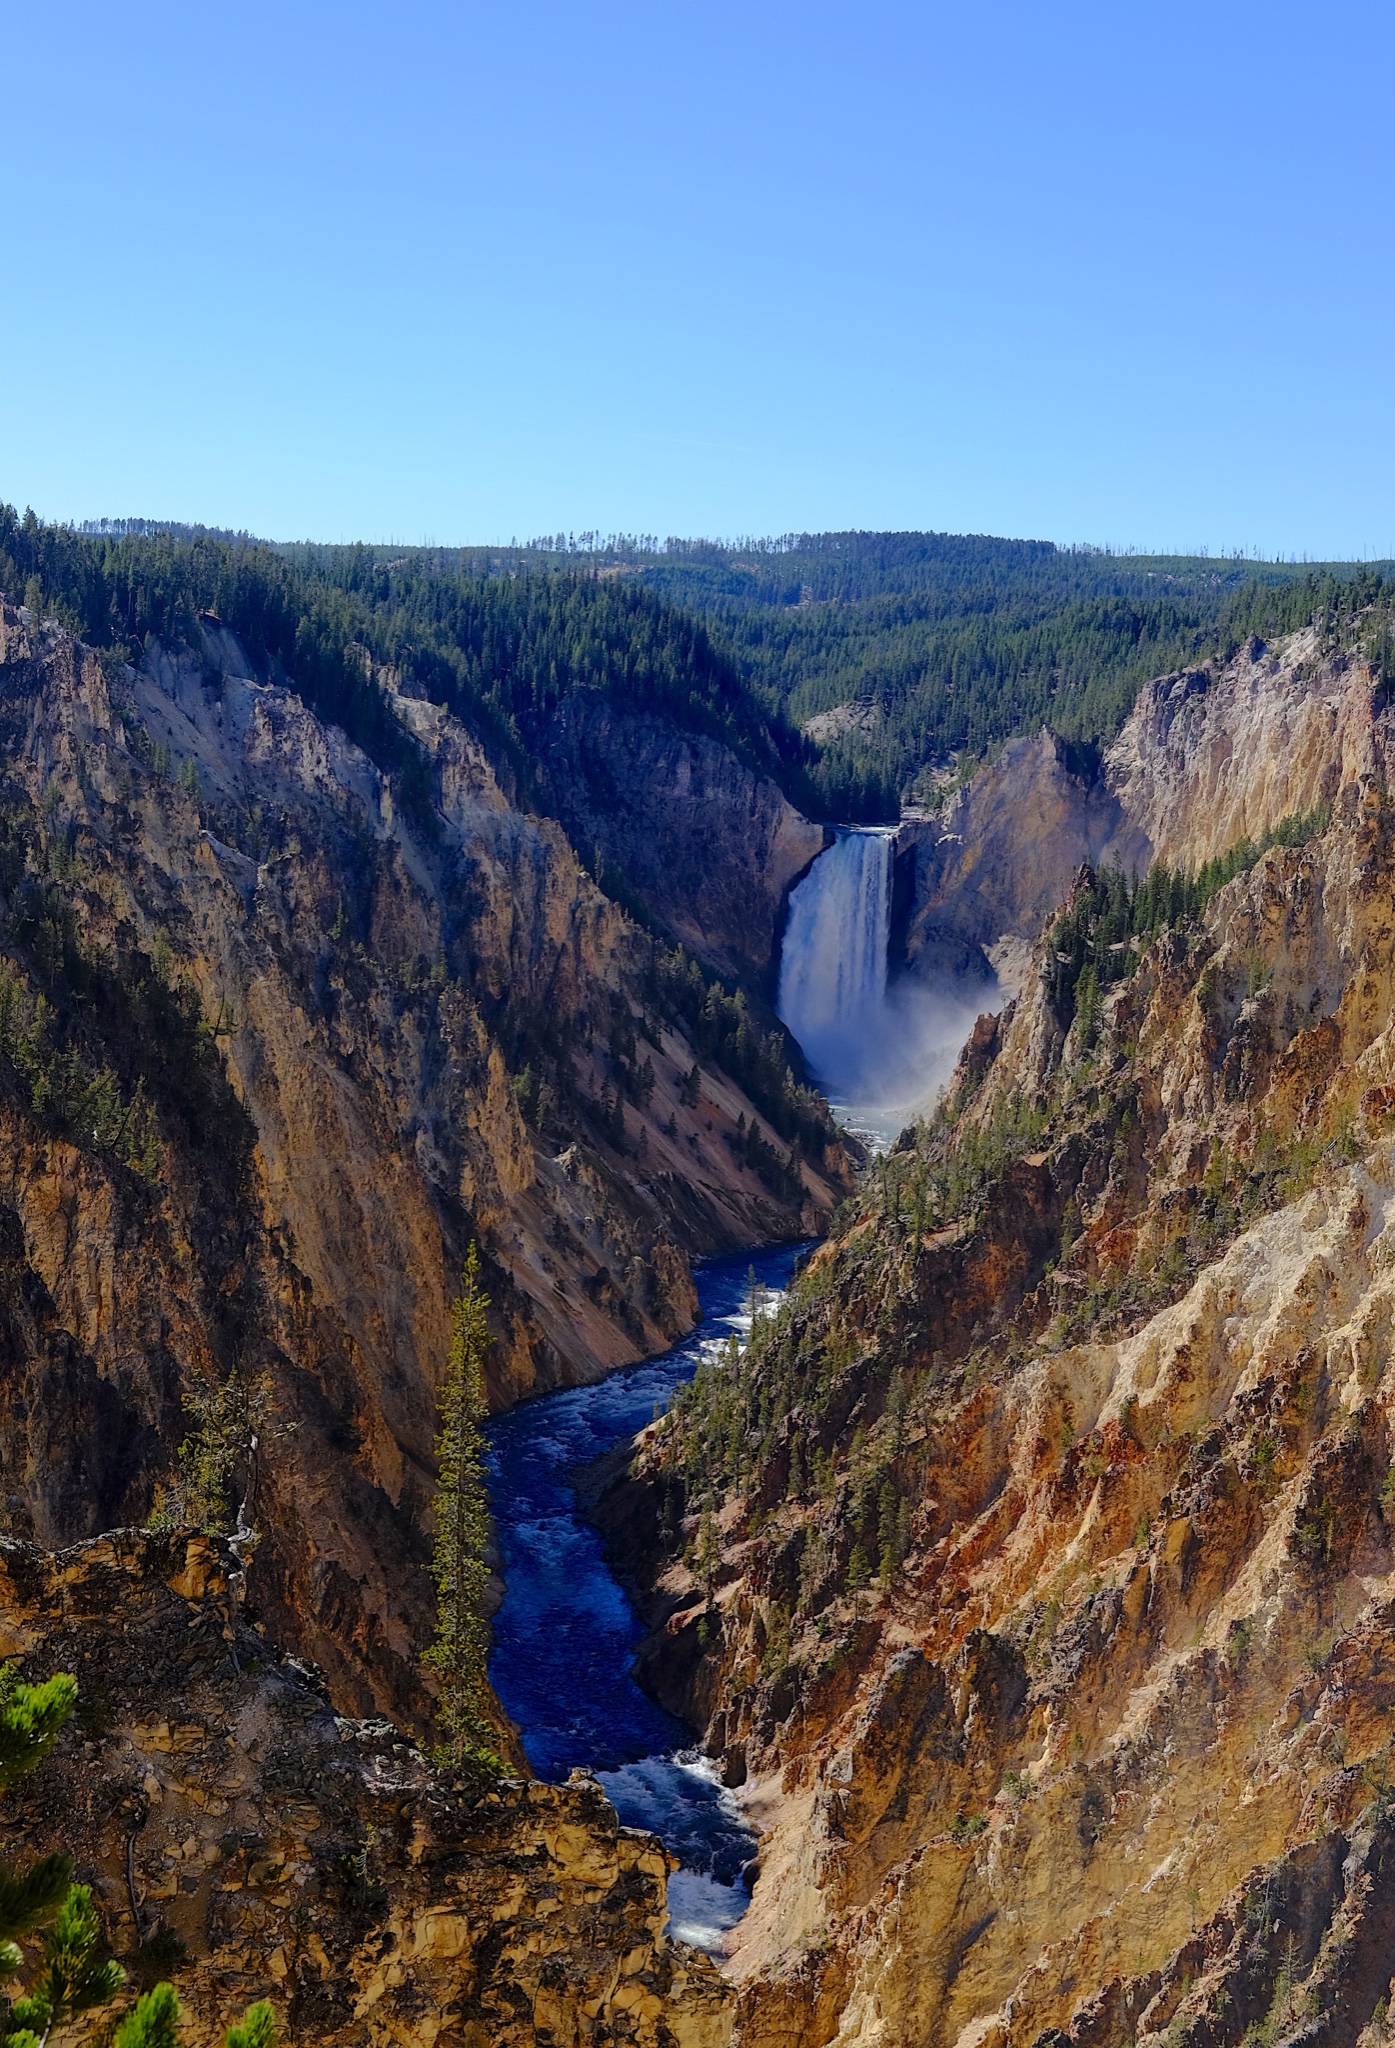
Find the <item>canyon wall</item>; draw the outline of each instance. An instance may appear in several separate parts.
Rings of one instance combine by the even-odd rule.
[[[933,819],[904,824],[897,835],[898,910],[894,940],[899,965],[921,978],[982,975],[984,955],[1005,982],[1017,986],[1043,919],[1060,904],[1081,862],[1097,862],[1121,842],[1138,857],[1117,799],[1089,764],[1076,763],[1057,736],[1045,729],[1010,740],[997,757],[950,797]]]
[[[1286,817],[1315,809],[1367,761],[1371,688],[1364,664],[1339,651],[1324,651],[1311,627],[1269,648],[1254,638],[1228,665],[1164,675],[1144,687],[1120,732],[1103,752],[1070,746],[1046,729],[1011,741],[931,818],[908,821],[898,832],[898,914],[895,941],[901,966],[923,978],[981,973],[985,957],[1011,993],[1022,983],[1043,919],[1058,908],[1080,863],[1114,863],[1142,874],[1154,858],[1192,871],[1248,836],[1258,840]]]
[[[829,834],[797,812],[770,778],[756,773],[720,741],[579,693],[564,701],[538,747],[538,763],[549,809],[565,823],[574,844],[590,859],[595,848],[604,874],[618,876],[628,900],[635,900],[657,925],[716,971],[773,991],[787,890],[823,849]]]
[[[1198,670],[1160,679],[1147,686],[1105,757],[1105,779],[1130,827],[1146,841],[1153,857],[1191,870],[1247,837],[1258,840],[1287,816],[1310,812],[1374,766],[1371,735],[1372,681],[1365,662],[1339,650],[1325,651],[1314,627],[1267,647],[1256,638],[1218,675]]]
[[[589,1378],[671,1343],[695,1315],[690,1255],[816,1230],[847,1170],[835,1138],[801,1160],[721,1066],[700,1052],[654,979],[655,943],[584,874],[560,825],[509,806],[479,745],[438,707],[389,691],[399,717],[418,734],[434,802],[412,806],[336,728],[319,723],[290,690],[257,677],[233,638],[211,618],[184,652],[150,645],[140,671],[110,667],[58,629],[0,607],[4,965],[0,1026],[0,1209],[7,1344],[0,1429],[9,1528],[53,1546],[146,1516],[192,1423],[191,1399],[233,1385],[264,1410],[255,1478],[264,1616],[281,1639],[323,1665],[344,1708],[421,1717],[418,1651],[428,1626],[424,1528],[437,1388],[449,1343],[451,1301],[467,1242],[479,1239],[493,1308],[493,1403]]]
[[[647,1562],[650,1682],[697,1721],[762,1831],[759,1882],[732,1961],[741,2043],[782,2048],[871,2043],[1050,2048],[1069,2043],[1381,2042],[1392,1989],[1390,1731],[1395,1571],[1395,1296],[1395,815],[1386,792],[1395,731],[1365,667],[1299,643],[1249,652],[1206,692],[1176,678],[1149,694],[1130,736],[1130,800],[1171,860],[1201,861],[1236,827],[1257,838],[1285,816],[1331,804],[1331,823],[1301,846],[1275,846],[1194,915],[1166,922],[1094,1013],[1061,1005],[1040,954],[1015,1006],[974,1034],[944,1114],[902,1139],[741,1365],[642,1436],[632,1471],[602,1507],[616,1545]]]

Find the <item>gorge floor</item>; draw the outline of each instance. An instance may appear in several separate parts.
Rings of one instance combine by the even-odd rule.
[[[530,1766],[543,1779],[560,1783],[575,1768],[594,1772],[624,1824],[653,1830],[681,1864],[669,1880],[670,1933],[717,1952],[751,1897],[743,1872],[756,1854],[756,1838],[708,1759],[692,1746],[690,1731],[640,1690],[631,1662],[644,1628],[606,1561],[599,1534],[583,1517],[573,1481],[576,1471],[624,1443],[653,1418],[679,1384],[691,1378],[702,1356],[717,1354],[733,1334],[742,1340],[750,1328],[750,1275],[772,1300],[790,1277],[801,1247],[785,1246],[709,1260],[694,1270],[703,1319],[690,1336],[665,1354],[612,1375],[599,1384],[558,1392],[518,1406],[491,1424],[489,1462],[492,1505],[507,1592],[495,1621],[490,1683],[520,1731]]]

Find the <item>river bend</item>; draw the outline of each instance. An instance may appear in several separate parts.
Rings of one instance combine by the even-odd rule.
[[[643,1632],[638,1616],[606,1564],[598,1532],[580,1515],[569,1474],[640,1430],[695,1371],[700,1358],[749,1331],[748,1278],[751,1268],[768,1291],[786,1286],[799,1248],[787,1247],[708,1260],[694,1270],[703,1320],[691,1335],[667,1354],[615,1373],[597,1385],[558,1392],[521,1405],[488,1426],[490,1495],[507,1591],[495,1621],[490,1677],[500,1701],[520,1729],[529,1762],[539,1777],[558,1783],[578,1766],[594,1770],[624,1823],[653,1830],[682,1864],[669,1883],[670,1929],[677,1936],[718,1952],[750,1900],[742,1868],[755,1854],[755,1839],[709,1761],[691,1746],[690,1732],[647,1697],[632,1676],[633,1653]]]

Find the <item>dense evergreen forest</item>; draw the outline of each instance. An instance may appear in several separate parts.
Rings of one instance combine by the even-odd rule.
[[[797,726],[844,705],[854,714],[815,725],[825,735],[811,775],[829,807],[846,818],[894,817],[898,803],[934,800],[950,770],[966,773],[1014,732],[1048,724],[1071,742],[1103,742],[1118,728],[1144,681],[1216,653],[1227,659],[1253,630],[1268,635],[1372,600],[1381,587],[1377,568],[1348,565],[1305,566],[1226,559],[1128,556],[971,536],[857,533],[792,537],[778,549],[675,548],[634,572],[650,587],[705,618],[715,642],[731,654],[763,701]]]
[[[750,688],[733,657],[715,647],[703,623],[634,579],[600,575],[592,565],[527,562],[525,571],[481,556],[420,550],[394,556],[369,548],[280,547],[196,529],[95,533],[47,524],[0,505],[0,588],[56,616],[89,643],[123,660],[137,660],[147,637],[189,639],[200,613],[211,613],[234,630],[255,660],[292,682],[316,712],[339,724],[413,796],[423,771],[414,744],[387,707],[363,651],[453,710],[488,744],[506,782],[526,799],[532,794],[535,741],[565,696],[594,689],[621,706],[667,714],[684,728],[720,737],[754,768],[774,776],[808,806],[818,801],[806,773],[817,752]]]
[[[215,611],[271,669],[290,678],[318,711],[342,724],[411,791],[421,764],[366,673],[360,648],[393,665],[479,730],[511,785],[527,799],[536,739],[568,692],[588,689],[727,740],[749,764],[773,775],[804,810],[831,821],[887,819],[905,802],[927,801],[1017,731],[1045,724],[1088,748],[1116,731],[1142,682],[1174,667],[1232,653],[1250,633],[1275,634],[1319,617],[1334,625],[1390,594],[1379,565],[1299,565],[1228,558],[1135,556],[973,536],[841,533],[732,544],[562,533],[523,545],[451,549],[269,544],[204,528],[118,520],[75,531],[0,507],[0,586],[20,596],[35,578],[43,604],[93,643],[134,657],[147,634],[180,635],[194,612]]]

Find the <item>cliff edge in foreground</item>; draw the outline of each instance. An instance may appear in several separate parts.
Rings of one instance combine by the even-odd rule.
[[[468,2048],[725,2048],[732,2000],[705,1956],[664,1938],[666,1855],[655,1838],[620,1826],[597,1786],[580,1779],[561,1787],[507,1780],[481,1798],[441,1775],[391,1723],[336,1717],[315,1673],[282,1657],[240,1619],[241,1566],[209,1538],[119,1530],[56,1554],[0,1542],[0,1656],[21,1658],[31,1677],[68,1670],[80,1679],[79,1713],[52,1756],[9,1804],[7,1823],[31,1854],[61,1847],[75,1854],[78,1880],[93,1885],[112,1947],[135,1981],[174,1973],[191,2048],[209,2048],[251,1997],[271,1996],[283,2040],[323,2048],[429,2048],[438,2041]]]

